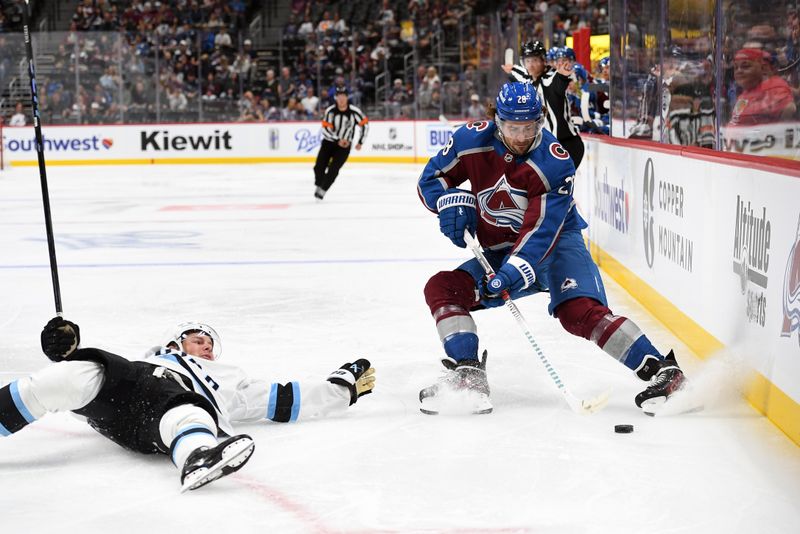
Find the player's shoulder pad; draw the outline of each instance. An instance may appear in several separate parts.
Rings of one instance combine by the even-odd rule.
[[[495,131],[496,127],[493,121],[485,120],[467,122],[456,130],[453,135],[454,142],[457,152],[486,146],[490,145]]]
[[[548,130],[543,130],[541,142],[531,155],[532,160],[540,170],[544,173],[552,188],[563,181],[566,178],[574,175],[576,171],[573,160],[568,152]]]

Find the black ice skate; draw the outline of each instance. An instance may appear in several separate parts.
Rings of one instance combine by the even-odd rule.
[[[254,442],[248,435],[236,435],[211,448],[202,447],[192,452],[187,459],[184,465],[181,478],[182,486],[181,492],[196,489],[238,470],[248,461],[254,450]]]
[[[420,401],[420,411],[425,414],[434,415],[441,413],[463,413],[484,414],[491,413],[493,408],[489,399],[490,391],[485,368],[488,353],[484,350],[482,360],[463,360],[457,365],[448,369],[445,375],[435,384],[421,390],[419,395]]]
[[[673,351],[670,351],[664,360],[659,360],[652,356],[646,356],[643,365],[636,372],[637,376],[643,380],[650,380],[650,385],[643,391],[636,395],[635,402],[646,414],[653,415],[654,411],[672,395],[683,387],[685,383],[685,377],[678,365]]]
[[[326,193],[326,190],[322,189],[323,188],[317,186],[315,190],[314,197],[319,201],[323,200],[324,197]]]

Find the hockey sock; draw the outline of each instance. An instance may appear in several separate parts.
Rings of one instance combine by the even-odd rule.
[[[24,427],[36,420],[20,396],[18,380],[0,388],[0,436],[7,436],[20,430]]]
[[[449,361],[456,364],[463,360],[477,360],[478,346],[479,342],[477,334],[469,332],[459,332],[448,337],[442,342]]]
[[[634,371],[640,368],[646,356],[651,355],[663,361],[664,356],[655,348],[647,337],[643,334],[632,345],[623,363],[629,368]]]
[[[206,427],[193,425],[182,429],[173,441],[170,447],[170,455],[173,462],[177,467],[182,467],[190,454],[195,450],[202,447],[211,448],[217,445],[217,440],[212,430]]]
[[[632,370],[636,370],[641,364],[646,355],[653,355],[660,359],[664,358],[655,348],[650,341],[633,321],[623,316],[618,316],[608,313],[601,318],[592,329],[589,338],[608,354],[615,358]]]
[[[183,405],[172,409],[165,413],[161,420],[159,428],[162,440],[165,444],[169,443],[169,453],[173,462],[178,468],[182,468],[190,454],[195,450],[201,447],[211,448],[217,446],[216,426],[211,415],[201,408],[193,405]]]

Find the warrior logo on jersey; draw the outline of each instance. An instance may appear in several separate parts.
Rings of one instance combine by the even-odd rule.
[[[524,213],[528,205],[527,191],[523,189],[515,189],[510,186],[504,174],[493,187],[482,190],[477,194],[480,211],[484,220],[490,224],[499,227],[507,227],[518,233],[522,225]]]
[[[789,338],[794,330],[800,330],[800,220],[799,218],[795,242],[791,249],[787,263],[784,281],[783,302],[783,322],[781,332],[781,336]],[[800,335],[797,340],[800,344]]]
[[[559,143],[555,142],[549,146],[549,150],[552,155],[556,158],[560,160],[566,160],[570,158],[569,154]]]

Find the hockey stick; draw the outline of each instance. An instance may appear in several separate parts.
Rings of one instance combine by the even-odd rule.
[[[58,316],[62,316],[62,307],[52,223],[46,173],[43,139],[42,135],[32,46],[29,25],[30,21],[29,0],[25,0],[25,5],[23,11],[23,27],[26,49],[31,90],[32,112],[34,124],[35,136],[44,212],[49,254],[50,267],[54,293],[56,312]]]
[[[511,312],[521,330],[546,370],[549,377],[559,390],[572,410],[577,413],[586,414],[599,411],[609,402],[610,390],[588,400],[582,400],[577,398],[569,392],[557,372],[541,349],[536,341],[519,309],[512,299],[507,291],[503,291],[502,296],[506,306]],[[465,231],[464,238],[468,246],[486,273],[491,276],[495,273],[485,256],[478,242],[469,232]]]

